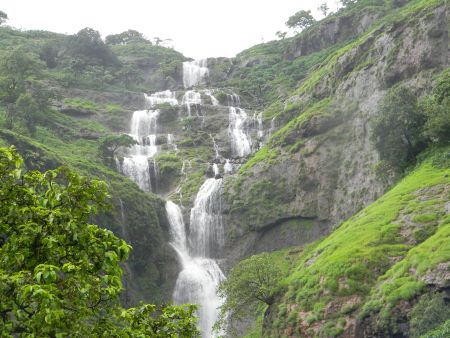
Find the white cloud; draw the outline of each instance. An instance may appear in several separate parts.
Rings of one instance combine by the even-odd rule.
[[[288,0],[262,0],[258,1],[234,0],[158,0],[138,0],[116,1],[94,0],[41,0],[37,1],[13,0],[1,0],[0,9],[8,14],[10,19],[8,23],[14,27],[24,29],[36,29],[73,34],[85,27],[91,27],[101,32],[103,36],[121,32],[128,29],[136,29],[149,38],[157,36],[161,38],[171,38],[175,48],[187,56],[197,58],[212,56],[233,56],[237,53],[260,42],[275,39],[274,33],[279,30],[286,30],[284,23],[290,15],[301,9],[311,9],[316,17],[320,16],[315,9],[325,0],[296,1]],[[336,0],[327,0],[330,8],[336,9]]]

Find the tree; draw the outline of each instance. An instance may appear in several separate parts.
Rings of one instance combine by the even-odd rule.
[[[25,93],[25,85],[27,79],[40,73],[43,68],[42,63],[38,60],[37,56],[21,48],[16,48],[6,54],[0,61],[0,100],[6,103],[15,103],[20,94]]]
[[[281,39],[285,39],[285,38],[287,34],[287,32],[276,31],[278,32],[275,33],[277,37]]]
[[[125,85],[125,87],[129,89],[132,85],[133,84],[137,84],[142,82],[143,78],[139,69],[136,65],[132,64],[126,64],[121,67],[121,68],[116,74],[117,78]]]
[[[300,10],[292,16],[290,17],[286,23],[287,27],[292,28],[298,28],[302,29],[310,26],[314,23],[316,22],[316,21],[312,15],[310,10],[306,11],[304,10]]]
[[[425,123],[425,115],[420,111],[416,96],[406,87],[402,86],[398,86],[391,89],[380,104],[379,114],[374,121],[372,135],[381,160],[385,160],[396,168],[403,169],[409,164],[414,162],[417,154],[425,147],[425,140],[422,134],[422,129]]]
[[[347,7],[355,4],[359,1],[357,0],[339,0],[339,1],[342,5],[343,7]]]
[[[2,11],[0,11],[0,25],[7,21],[8,19],[8,17],[6,13]]]
[[[268,253],[261,253],[263,254],[253,256],[238,263],[231,271],[228,277],[219,285],[218,294],[226,300],[220,309],[220,320],[216,326],[219,327],[224,323],[226,318],[237,319],[242,318],[250,313],[254,312],[255,308],[258,303],[264,303],[268,305],[273,304],[276,287],[282,276],[282,272],[279,268],[273,261]]]
[[[320,4],[318,8],[317,9],[322,13],[324,17],[326,17],[329,11],[329,8],[326,2],[325,2],[321,4]]]
[[[22,120],[24,125],[31,134],[34,134],[36,130],[36,125],[39,119],[40,112],[38,103],[36,101],[32,96],[32,95],[28,93],[24,93],[19,96],[16,103],[16,109],[15,109],[17,116]]]
[[[107,208],[107,188],[104,182],[87,179],[64,167],[42,173],[38,171],[23,171],[22,160],[13,147],[0,149],[0,331],[4,337],[28,336],[39,337],[60,337],[64,336],[83,337],[100,336],[105,337],[139,337],[143,336],[162,337],[189,337],[198,335],[193,314],[194,306],[158,308],[152,304],[126,310],[120,307],[118,297],[122,287],[121,279],[122,271],[120,265],[130,253],[130,246],[110,232],[88,222],[99,208]]]
[[[124,45],[132,43],[145,43],[152,44],[149,40],[145,38],[143,34],[135,30],[128,30],[119,34],[109,35],[105,38],[105,40],[106,44],[117,45]]]
[[[109,135],[104,137],[100,140],[99,149],[99,153],[101,158],[109,165],[113,164],[114,158],[116,155],[117,150],[121,147],[129,147],[138,143],[130,136],[126,134],[122,134],[120,135]]]
[[[57,58],[59,51],[59,47],[56,42],[47,42],[46,44],[42,46],[40,51],[39,52],[39,56],[41,60],[45,62],[48,68],[52,69],[56,67],[57,65]]]
[[[118,60],[116,56],[103,41],[99,32],[91,28],[88,27],[81,30],[76,34],[69,38],[67,48],[67,53],[72,57],[76,59],[82,59],[86,65],[96,65],[111,66],[117,64]]]
[[[19,107],[17,107],[17,100],[28,91],[26,90],[33,89],[31,93],[34,99],[39,98],[37,102],[39,105],[41,96],[39,91],[35,90],[36,87],[30,79],[40,73],[43,67],[42,63],[39,61],[35,55],[21,48],[16,48],[5,55],[0,61],[0,100],[6,107],[6,111],[5,128],[12,128],[17,115],[21,113],[23,117],[27,116],[31,111],[32,106],[25,110],[25,101],[29,99],[24,98]],[[33,127],[31,123],[27,127]]]
[[[418,302],[411,311],[410,330],[411,337],[423,337],[429,331],[436,328],[445,322],[450,318],[450,309],[445,301],[445,294],[441,293],[426,293],[420,297]]]
[[[432,141],[441,143],[450,141],[450,70],[446,70],[437,80],[437,84],[433,90],[432,95],[423,100],[420,105],[426,116],[426,122],[424,128],[424,135]]]

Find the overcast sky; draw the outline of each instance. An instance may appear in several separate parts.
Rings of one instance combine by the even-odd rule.
[[[173,39],[172,46],[188,57],[199,58],[218,56],[233,56],[243,50],[261,42],[273,40],[277,30],[286,31],[285,23],[288,17],[301,9],[311,9],[316,18],[321,17],[316,9],[320,3],[327,2],[332,10],[336,10],[336,0],[189,0],[125,0],[9,0],[1,0],[0,9],[8,14],[10,26],[26,30],[33,29],[47,30],[62,33],[73,34],[85,27],[90,27],[100,31],[103,37],[130,29],[138,30],[148,38],[158,37]]]

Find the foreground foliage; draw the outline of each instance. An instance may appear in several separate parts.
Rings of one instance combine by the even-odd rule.
[[[127,258],[131,248],[111,232],[89,223],[90,218],[98,209],[107,207],[106,184],[100,181],[87,179],[64,167],[42,173],[38,171],[23,172],[22,159],[13,148],[0,148],[0,330],[5,337],[26,336],[86,337],[91,336],[132,336],[189,337],[197,335],[192,305],[186,308],[171,306],[159,310],[154,304],[126,310],[119,306],[118,297],[122,289],[121,277],[122,270],[119,264]]]

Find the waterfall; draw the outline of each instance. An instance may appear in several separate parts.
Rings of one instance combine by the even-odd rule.
[[[232,164],[231,164],[229,159],[226,159],[226,161],[224,165],[224,173],[228,174],[232,174],[233,172],[233,168]]]
[[[150,169],[149,167],[148,158],[145,156],[136,156],[134,155],[130,157],[124,157],[123,162],[120,169],[124,175],[128,177],[138,185],[141,190],[146,191],[151,191]]]
[[[190,88],[199,84],[203,83],[205,78],[209,72],[207,66],[207,59],[198,60],[183,62],[183,84],[185,88]]]
[[[128,151],[118,169],[137,184],[142,191],[152,191],[152,186],[149,161],[154,157],[158,149],[156,143],[157,119],[160,111],[154,110],[140,110],[134,112],[132,117],[130,135],[138,144],[132,146]],[[153,170],[157,170],[155,163],[153,163]],[[156,171],[154,176],[157,176]]]
[[[240,100],[240,96],[234,93],[230,94],[227,94],[227,105],[230,106],[236,107],[240,107],[241,102]]]
[[[178,149],[177,145],[174,141],[174,135],[169,133],[168,135],[167,133],[167,142],[168,146],[169,146],[174,150],[176,154],[178,153]]]
[[[219,102],[216,97],[214,97],[211,90],[204,90],[204,94],[208,96],[211,100],[211,104],[214,106],[218,106],[219,104]]]
[[[188,116],[191,116],[191,105],[195,105],[196,109],[197,115],[199,115],[198,113],[200,109],[200,106],[202,102],[201,100],[201,96],[200,92],[192,91],[186,91],[182,99],[182,104],[185,105]]]
[[[173,295],[173,299],[176,304],[194,303],[199,305],[198,313],[199,319],[199,325],[202,337],[206,338],[217,337],[213,332],[212,328],[218,317],[218,307],[222,306],[222,301],[218,296],[216,292],[218,284],[225,278],[217,263],[211,259],[197,257],[187,262],[184,268],[180,273],[176,282],[175,289]]]
[[[223,246],[223,228],[220,216],[220,194],[222,184],[221,180],[207,179],[200,189],[191,212],[189,237],[186,236],[186,230],[181,210],[176,204],[170,201],[166,201],[166,210],[170,226],[172,240],[170,244],[174,247],[180,259],[182,270],[178,276],[173,294],[173,299],[176,304],[182,304],[189,303],[198,304],[199,325],[203,338],[215,337],[212,330],[213,325],[218,318],[218,308],[223,302],[218,296],[216,292],[218,285],[225,277],[215,260],[209,257],[212,248],[216,247],[216,242]]]
[[[230,106],[229,109],[229,133],[231,140],[232,152],[233,156],[238,157],[245,157],[251,153],[251,142],[246,132],[246,126],[248,118],[247,114],[243,109]]]
[[[134,111],[129,134],[139,143],[127,149],[122,161],[116,161],[120,171],[134,181],[144,191],[156,191],[160,178],[155,157],[159,150],[171,150],[179,153],[175,140],[177,135],[171,134],[167,125],[163,125],[158,129],[158,119],[160,113],[157,109],[159,104],[182,105],[176,109],[180,112],[185,111],[188,116],[197,115],[205,119],[202,109],[202,99],[214,106],[221,107],[211,109],[212,113],[219,114],[228,108],[228,134],[230,139],[232,159],[223,158],[220,153],[220,149],[213,135],[209,135],[212,141],[215,157],[211,162],[214,178],[206,179],[197,193],[193,206],[189,212],[189,227],[185,225],[182,209],[172,201],[166,201],[166,212],[170,227],[171,245],[177,253],[182,269],[177,278],[172,300],[177,304],[193,303],[198,305],[199,327],[203,337],[208,338],[223,334],[222,332],[214,333],[212,328],[218,317],[218,309],[224,301],[216,293],[218,285],[225,277],[217,262],[224,246],[224,225],[222,219],[222,206],[223,174],[231,174],[236,171],[242,161],[235,157],[246,157],[256,148],[251,145],[260,143],[264,136],[262,114],[254,114],[249,117],[244,109],[240,108],[241,102],[239,94],[227,94],[227,107],[222,106],[213,94],[213,89],[185,90],[185,92],[179,104],[176,93],[168,90],[151,94],[145,96],[147,110]],[[188,88],[204,83],[208,74],[207,59],[183,63],[183,85]],[[177,188],[171,192],[177,194],[181,203],[183,199],[182,188],[189,176],[187,168],[191,167],[190,161],[183,159],[181,171],[181,179]],[[167,140],[167,146],[157,147],[163,139]],[[158,136],[158,131],[165,133]]]
[[[178,101],[176,98],[176,93],[169,90],[165,90],[167,91],[157,92],[149,95],[145,95],[146,102],[152,107],[158,104],[168,103],[173,106],[178,105]]]
[[[170,226],[170,230],[171,240],[170,244],[176,251],[179,256],[181,262],[183,267],[186,265],[186,261],[190,259],[188,254],[187,245],[187,240],[185,226],[181,210],[178,205],[169,200],[168,199],[165,206],[168,219]]]
[[[214,151],[215,151],[215,159],[218,159],[220,157],[219,148],[214,138],[210,133],[209,135],[211,139],[212,139]]]

